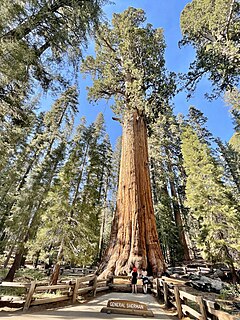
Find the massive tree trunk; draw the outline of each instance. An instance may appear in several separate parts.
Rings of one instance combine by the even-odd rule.
[[[149,173],[148,158],[147,133],[144,118],[135,111],[125,115],[123,128],[122,149],[120,170],[118,191],[117,204],[111,232],[110,243],[99,269],[102,278],[106,277],[111,274],[118,275],[129,271],[134,265],[138,268],[146,268],[150,274],[156,275],[162,273],[165,269],[165,265],[163,255],[159,243],[153,207]]]

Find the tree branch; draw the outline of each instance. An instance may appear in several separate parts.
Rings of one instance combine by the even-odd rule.
[[[230,6],[230,9],[227,21],[226,30],[226,35],[228,41],[229,39],[229,30],[230,24],[232,17],[233,13],[233,9],[235,1],[236,0],[232,0],[232,2]]]

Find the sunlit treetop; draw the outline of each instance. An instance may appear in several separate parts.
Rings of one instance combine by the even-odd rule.
[[[181,14],[181,28],[183,36],[182,45],[192,44],[196,50],[196,59],[191,65],[187,77],[187,88],[192,92],[195,88],[197,83],[203,75],[207,74],[214,87],[214,93],[217,94],[230,88],[237,84],[239,80],[240,68],[240,47],[239,43],[240,35],[240,25],[239,14],[240,4],[238,0],[219,0],[215,1],[209,0],[194,0],[187,4]]]
[[[91,75],[93,80],[93,85],[89,90],[89,100],[96,101],[102,98],[107,99],[114,98],[115,102],[114,111],[119,114],[123,114],[127,110],[137,110],[140,112],[148,113],[151,99],[151,109],[159,107],[155,102],[160,95],[162,100],[167,99],[171,96],[175,88],[174,81],[174,75],[170,74],[167,78],[165,67],[164,53],[165,45],[162,28],[154,29],[151,24],[144,24],[146,19],[145,14],[143,10],[130,7],[122,13],[113,15],[112,25],[105,23],[100,27],[95,39],[96,43],[95,49],[96,53],[96,57],[90,56],[87,57],[82,67],[82,71]]]

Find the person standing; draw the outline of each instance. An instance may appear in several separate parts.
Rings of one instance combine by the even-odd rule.
[[[145,295],[147,292],[149,280],[148,278],[146,269],[143,269],[142,271],[142,275],[143,291]]]
[[[137,281],[138,277],[137,268],[134,267],[132,271],[131,277],[132,275],[131,281],[132,289],[132,293],[137,293]]]

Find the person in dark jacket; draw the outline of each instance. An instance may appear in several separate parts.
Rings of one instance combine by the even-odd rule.
[[[132,278],[131,277],[132,292],[133,293],[137,293],[137,281],[138,277],[137,268],[134,267],[131,274]]]

